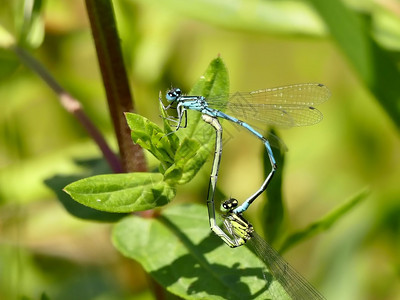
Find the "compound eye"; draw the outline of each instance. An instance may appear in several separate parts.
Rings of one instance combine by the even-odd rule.
[[[238,205],[238,200],[236,199],[230,199],[232,200],[231,205],[231,207],[237,207]]]
[[[170,102],[175,101],[177,99],[177,95],[175,89],[171,89],[173,90],[169,90],[166,94],[166,99]]]
[[[234,198],[229,198],[231,199],[226,200],[224,203],[225,206],[230,209],[236,208],[238,205],[238,200]]]
[[[238,206],[238,200],[233,198],[229,198],[231,199],[225,200],[225,201],[221,203],[221,210],[226,211],[231,211]]]
[[[173,88],[167,92],[166,95],[166,99],[170,102],[176,101],[178,97],[179,98],[180,97],[182,92],[181,91],[179,88]]]

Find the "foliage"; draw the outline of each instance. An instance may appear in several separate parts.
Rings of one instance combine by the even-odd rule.
[[[212,131],[204,126],[194,112],[188,112],[190,134],[185,136],[180,144],[177,137],[168,135],[155,124],[137,114],[127,113],[126,118],[131,131],[133,141],[153,154],[160,162],[161,173],[135,173],[102,175],[86,178],[68,185],[65,189],[76,201],[93,208],[109,212],[131,212],[152,209],[166,204],[174,198],[176,185],[187,183],[195,176],[208,157],[212,146]],[[217,58],[212,62],[207,70],[192,90],[193,94],[201,93],[205,95],[219,95],[227,93],[227,72],[221,59]],[[195,122],[196,126],[190,126]]]
[[[203,166],[213,153],[214,131],[201,121],[201,113],[188,112],[188,125],[174,134],[163,110],[163,129],[153,122],[159,119],[155,90],[178,83],[186,91],[210,59],[220,52],[230,69],[231,84],[234,88],[251,90],[301,81],[321,81],[331,88],[333,97],[323,108],[325,119],[321,126],[278,134],[288,144],[289,152],[277,155],[278,171],[267,191],[267,202],[257,201],[261,209],[245,212],[258,232],[262,229],[268,240],[283,251],[299,246],[288,254],[296,265],[310,264],[309,276],[329,299],[398,299],[398,243],[393,243],[399,235],[399,170],[395,167],[399,157],[398,125],[400,120],[398,55],[400,19],[389,2],[336,0],[332,1],[196,1],[86,0],[87,12],[99,26],[92,33],[97,47],[103,47],[98,56],[103,82],[96,76],[99,72],[81,1],[17,0],[0,2],[0,144],[0,227],[2,231],[0,254],[0,296],[5,299],[151,299],[171,293],[183,298],[231,299],[240,298],[263,299],[282,292],[280,286],[271,282],[267,271],[247,248],[230,249],[208,231],[206,207],[191,202],[204,201],[209,173]],[[262,159],[257,144],[237,129],[224,124],[224,151],[218,195],[224,198],[223,191],[242,200],[259,181]],[[219,55],[188,93],[205,96],[229,93],[227,70]],[[110,174],[132,169],[124,159],[120,169],[114,137],[118,137],[119,156],[129,153],[145,168],[131,173]],[[125,134],[149,153],[146,165],[129,140],[121,136]],[[155,280],[149,293],[140,268],[132,260],[140,263],[147,274]],[[116,256],[109,244],[109,226],[113,226],[112,243],[128,260]],[[136,105],[125,110],[118,97]],[[135,102],[131,101],[128,82],[135,88]],[[103,90],[113,99],[106,108]],[[117,24],[113,24],[112,4],[116,7]],[[121,45],[125,63],[114,46]],[[264,161],[264,171],[269,173],[269,161]],[[96,10],[98,6],[105,5],[110,9]],[[118,127],[128,124],[130,131]],[[54,203],[54,193],[61,205]],[[344,202],[350,193],[356,195]]]
[[[208,221],[204,206],[190,204],[192,205],[177,205],[164,210],[160,218],[146,219],[135,216],[125,218],[114,227],[113,234],[113,242],[116,248],[126,256],[141,262],[145,270],[163,286],[170,291],[185,299],[197,299],[201,298],[214,299],[231,299],[256,298],[265,299],[269,297],[271,291],[277,293],[280,287],[275,284],[270,289],[264,278],[263,267],[259,260],[245,247],[230,249],[215,236],[210,234],[210,229],[206,225]]]
[[[262,266],[259,272],[257,281],[253,277],[248,283],[240,278],[249,274],[254,277],[254,269],[260,268],[258,259],[249,259],[253,256],[245,250],[227,248],[214,238],[208,243],[210,233],[207,227],[201,228],[200,224],[206,224],[205,210],[189,206],[178,206],[164,212],[155,219],[151,220],[133,216],[121,220],[116,226],[113,233],[114,244],[121,253],[140,262],[148,273],[172,293],[187,299],[207,298],[212,299],[237,299],[258,297],[263,298],[285,293],[277,283],[269,288],[262,274]],[[188,133],[180,144],[178,137],[170,136],[172,132],[166,122],[168,117],[164,114],[166,132],[147,119],[136,114],[127,113],[126,117],[130,128],[133,141],[148,151],[160,161],[159,173],[134,173],[101,175],[85,178],[68,185],[64,190],[75,200],[89,207],[113,213],[141,211],[163,206],[175,197],[175,186],[189,182],[199,170],[212,150],[212,131],[198,120],[199,113],[190,110],[188,114]],[[211,62],[207,70],[189,94],[201,94],[209,96],[227,94],[228,88],[227,71],[220,57]],[[316,227],[327,229],[348,210],[365,197],[363,194],[331,217],[326,217],[319,222],[318,226],[312,225],[301,233],[289,238],[283,247],[288,247],[309,237],[315,232]],[[269,192],[272,199],[282,201],[280,194]],[[218,253],[210,253],[208,258],[204,249],[210,249],[218,248]],[[230,286],[231,281],[244,283],[245,289],[240,285]],[[278,180],[277,187],[272,191],[280,191],[282,181]],[[190,271],[186,270],[188,265],[197,267]],[[281,169],[284,165],[282,159],[278,159]],[[229,260],[226,256],[227,251],[232,252]],[[239,273],[234,271],[238,267],[244,271]],[[156,255],[163,251],[169,255]],[[237,279],[232,279],[233,274],[238,275]],[[209,277],[210,282],[201,279]],[[185,279],[185,274],[190,274],[189,278]],[[200,221],[194,221],[200,215]],[[246,265],[242,264],[245,256]],[[227,282],[224,277],[231,277]],[[194,282],[192,278],[200,279]],[[276,207],[272,212],[277,213]]]

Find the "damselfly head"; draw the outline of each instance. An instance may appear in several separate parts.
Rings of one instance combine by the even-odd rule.
[[[229,198],[231,199],[225,200],[225,201],[221,203],[221,210],[225,212],[231,211],[237,207],[238,205],[238,200],[233,198]]]
[[[166,93],[166,97],[167,101],[171,102],[175,101],[180,97],[182,93],[180,88],[173,88]]]

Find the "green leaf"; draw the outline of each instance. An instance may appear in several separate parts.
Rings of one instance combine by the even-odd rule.
[[[167,208],[158,219],[145,219],[135,216],[130,216],[120,221],[114,228],[112,235],[113,244],[122,254],[139,262],[144,268],[155,280],[169,291],[185,299],[271,299],[271,293],[276,294],[283,293],[279,284],[274,281],[272,283],[265,280],[264,267],[262,263],[247,247],[229,248],[215,235],[211,232],[208,226],[207,210],[205,206],[197,205],[180,205]]]
[[[315,9],[323,18],[330,31],[333,38],[351,63],[360,78],[376,97],[396,125],[400,127],[400,84],[400,73],[396,61],[392,59],[391,54],[380,47],[371,36],[365,25],[361,23],[357,16],[346,7],[341,0],[331,1],[309,0]]]
[[[7,48],[16,44],[16,40],[21,47],[31,47],[36,48],[43,42],[44,36],[44,24],[42,16],[42,12],[44,7],[42,0],[32,0],[28,1],[24,0],[4,1],[0,0],[0,18],[1,22],[0,27],[0,47]]]
[[[317,234],[327,230],[348,213],[352,209],[357,205],[369,195],[369,190],[363,190],[357,195],[337,208],[333,211],[324,217],[317,221],[311,224],[303,230],[296,232],[289,236],[282,245],[279,252],[282,253],[297,244]]]
[[[159,109],[161,113],[162,121],[163,119],[164,130],[167,134],[173,131],[171,128],[169,118],[169,116],[167,112],[164,108],[163,106],[162,99],[163,95],[161,91],[160,90],[159,97]],[[173,134],[173,136],[176,136],[176,134]],[[177,137],[178,143],[179,141],[179,139]]]
[[[212,60],[205,72],[195,84],[189,93],[189,95],[195,95],[207,97],[218,96],[222,96],[226,95],[226,101],[228,101],[229,85],[229,79],[228,72],[225,65],[220,57],[215,58],[217,59]],[[202,120],[201,113],[196,111],[188,110],[188,125],[186,130],[179,130],[177,135],[183,136],[197,140],[200,144],[204,144],[204,150],[210,152],[213,147],[214,135],[214,131],[211,126],[207,124]]]
[[[177,151],[175,157],[175,164],[165,172],[165,181],[170,182],[174,184],[182,184],[186,183],[192,179],[195,175],[202,165],[201,160],[199,157],[198,152],[201,147],[200,143],[195,140],[185,138],[180,146]]]
[[[131,136],[134,143],[139,144],[143,148],[147,150],[153,154],[162,164],[167,164],[169,167],[174,161],[174,156],[179,144],[179,140],[176,135],[171,134],[166,136],[165,132],[155,124],[150,121],[146,118],[134,113],[127,113],[125,114],[128,125],[131,130]]]
[[[84,205],[73,200],[69,194],[62,192],[62,188],[69,184],[82,178],[82,176],[63,176],[57,175],[45,180],[45,185],[52,189],[61,203],[68,212],[75,217],[87,220],[92,220],[106,222],[113,222],[117,221],[127,215],[124,213],[117,213],[100,211]]]
[[[167,204],[175,195],[175,189],[166,183],[163,179],[162,174],[156,173],[130,173],[126,174],[118,174],[100,175],[86,178],[72,183],[63,189],[76,201],[87,206],[100,210],[110,212],[129,212],[146,210]]]
[[[188,121],[187,128],[182,128],[176,133],[183,141],[177,151],[175,158],[175,164],[170,167],[166,172],[165,180],[171,183],[175,181],[176,184],[183,184],[189,182],[197,173],[206,161],[213,149],[215,137],[214,129],[208,124],[203,121],[200,112],[188,110],[187,115]],[[221,58],[217,56],[210,64],[204,74],[194,86],[188,95],[200,95],[205,97],[221,95],[228,95],[229,89],[229,82],[227,70]]]
[[[17,18],[17,22],[20,22],[19,26],[20,30],[19,35],[19,45],[26,46],[36,48],[43,42],[44,38],[44,24],[42,16],[43,2],[42,0],[34,0],[30,1],[23,1],[21,4],[24,6],[19,8],[20,12],[21,18]]]
[[[274,240],[277,236],[283,220],[284,212],[284,207],[282,193],[282,177],[284,165],[284,150],[272,148],[277,165],[277,169],[266,191],[267,199],[262,210],[263,217],[262,218],[264,232],[268,242],[272,244]],[[267,152],[264,146],[263,156],[264,164],[264,174],[265,178],[268,176],[271,170],[271,163]],[[276,139],[279,139],[275,131],[271,130],[267,138],[271,141],[271,136]]]
[[[322,22],[311,8],[301,1],[278,1],[242,0],[220,1],[194,0],[190,1],[180,0],[151,0],[134,0],[135,2],[150,5],[154,5],[166,11],[170,11],[174,17],[180,16],[197,19],[213,25],[240,31],[246,30],[254,32],[258,32],[298,34],[314,34],[319,35],[326,32]]]

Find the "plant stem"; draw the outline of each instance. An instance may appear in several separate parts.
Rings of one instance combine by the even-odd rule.
[[[86,0],[86,7],[96,48],[98,60],[107,96],[109,109],[118,141],[123,169],[127,172],[138,171],[146,171],[147,167],[143,151],[138,145],[134,145],[131,139],[130,130],[127,124],[124,116],[124,112],[133,112],[134,108],[126,71],[124,65],[116,25],[112,3],[108,0]]]
[[[22,48],[17,46],[10,47],[19,58],[21,62],[25,64],[28,68],[37,73],[58,96],[61,104],[68,112],[75,116],[82,125],[97,144],[111,168],[115,173],[119,173],[123,171],[119,159],[112,151],[100,132],[85,113],[80,102],[69,94],[44,67],[44,66],[26,51]]]

